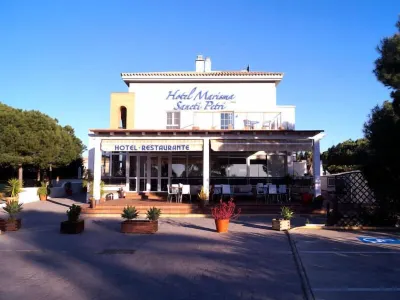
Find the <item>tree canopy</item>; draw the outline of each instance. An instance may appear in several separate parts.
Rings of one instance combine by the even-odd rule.
[[[33,110],[29,111],[13,108],[4,104],[0,103],[0,164],[3,165],[16,167],[20,165],[32,165],[39,168],[47,168],[50,164],[55,167],[67,165],[80,157],[84,149],[82,142],[75,135],[72,126],[61,126],[58,121],[38,111]]]
[[[324,169],[333,174],[336,173],[351,171],[356,170],[360,170],[365,163],[367,159],[367,151],[368,143],[367,139],[359,139],[354,141],[350,139],[331,147],[326,151],[322,153],[321,158],[324,165]]]

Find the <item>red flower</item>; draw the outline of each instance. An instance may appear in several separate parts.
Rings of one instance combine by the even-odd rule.
[[[232,198],[226,203],[221,200],[220,199],[220,203],[212,208],[211,212],[215,220],[231,219],[236,218],[238,217],[241,211],[241,208],[237,209],[237,213],[235,215],[235,208],[236,206]]]

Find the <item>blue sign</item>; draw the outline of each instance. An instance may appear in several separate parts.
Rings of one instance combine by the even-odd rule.
[[[358,237],[359,240],[365,243],[378,244],[400,244],[400,240],[398,239],[384,237],[380,237],[376,238],[377,237]]]
[[[228,102],[231,102],[237,97],[233,94],[221,94],[219,91],[217,94],[213,94],[206,90],[197,90],[197,86],[189,92],[182,92],[181,90],[169,91],[168,95],[165,100],[180,100],[175,104],[174,110],[223,110],[227,108]],[[189,100],[198,102],[186,103]]]

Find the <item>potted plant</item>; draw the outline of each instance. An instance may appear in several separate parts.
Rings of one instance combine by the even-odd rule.
[[[42,182],[40,187],[39,187],[37,191],[37,195],[39,196],[40,201],[46,201],[47,199],[48,192],[48,188],[44,182]]]
[[[83,232],[84,230],[84,220],[80,219],[79,219],[81,212],[81,206],[73,204],[67,211],[68,220],[66,221],[61,222],[60,231],[61,233],[70,234],[78,234]]]
[[[228,232],[229,223],[230,219],[233,219],[238,217],[242,209],[238,209],[236,214],[235,211],[236,206],[235,203],[234,204],[232,197],[228,202],[224,202],[220,199],[220,203],[215,206],[211,209],[212,216],[214,217],[217,232],[220,233]]]
[[[105,199],[103,197],[105,193],[105,189],[104,188],[105,184],[104,181],[100,181],[100,202],[105,202]]]
[[[13,200],[7,202],[5,207],[3,207],[3,210],[8,213],[9,217],[5,221],[0,219],[0,230],[7,231],[16,231],[20,229],[21,227],[21,219],[17,218],[17,216],[22,210],[22,205],[24,205],[17,202],[19,201]]]
[[[283,206],[281,209],[281,218],[272,220],[272,229],[275,230],[281,231],[284,230],[289,230],[290,228],[290,219],[293,218],[294,214],[294,212],[288,207]]]
[[[64,186],[67,196],[71,196],[72,194],[72,186],[71,182],[66,182]]]
[[[207,201],[209,197],[209,196],[207,192],[205,191],[204,187],[202,187],[198,195],[199,201],[200,204],[199,204],[201,208],[204,208],[206,200]]]
[[[18,198],[19,194],[22,190],[22,186],[20,182],[17,178],[12,178],[7,181],[7,184],[4,190],[9,196],[4,199],[8,202],[11,201],[17,201],[18,203]]]
[[[149,209],[147,212],[147,220],[135,220],[139,214],[135,207],[128,206],[123,209],[123,213],[120,215],[126,220],[121,223],[121,233],[154,233],[158,231],[158,219],[161,213],[161,210],[154,207]]]

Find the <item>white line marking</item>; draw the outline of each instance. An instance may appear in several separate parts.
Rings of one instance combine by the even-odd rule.
[[[396,251],[389,251],[391,250],[385,251],[303,251],[299,250],[300,254],[304,253],[309,254],[400,254],[400,249]]]
[[[315,288],[311,289],[314,291],[325,292],[400,292],[400,288],[398,287],[394,287],[390,288]]]

